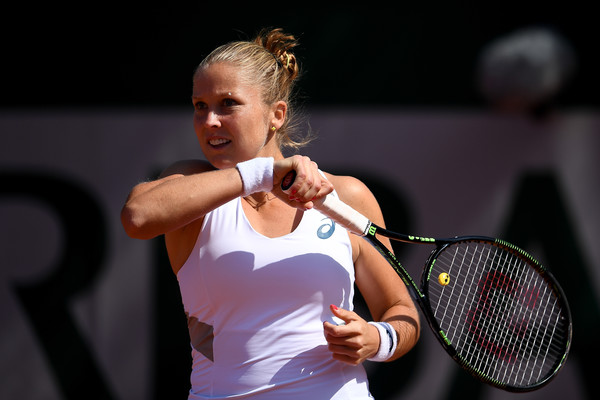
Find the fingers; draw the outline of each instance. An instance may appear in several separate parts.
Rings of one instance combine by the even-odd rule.
[[[337,325],[346,325],[355,320],[357,320],[362,319],[355,313],[338,307],[332,304],[331,306],[330,304],[330,309],[333,315],[340,320],[344,322],[343,323]]]
[[[295,179],[292,185],[286,192],[287,199],[294,206],[305,209],[309,209],[313,207],[313,200],[323,197],[333,191],[333,186],[322,174],[319,170],[317,164],[308,157],[304,156],[295,156],[279,161],[274,164],[274,182],[279,185],[281,181],[288,172],[293,170],[295,173]]]
[[[307,203],[312,201],[321,191],[324,186],[327,186],[326,180],[321,174],[318,169],[318,165],[307,157],[298,157],[295,161],[293,168],[296,173],[296,176],[294,182],[287,192],[290,200],[299,202],[300,203]]]
[[[332,305],[331,308],[333,315],[345,322],[340,325],[335,325],[325,321],[323,325],[324,328],[325,338],[328,343],[328,348],[332,353],[333,358],[353,365],[358,365],[377,352],[379,344],[379,336],[375,328],[370,325],[363,319],[354,312],[342,309]]]

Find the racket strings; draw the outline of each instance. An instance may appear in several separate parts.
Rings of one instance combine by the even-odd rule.
[[[531,350],[524,350],[522,344],[528,342],[520,340],[516,343],[515,340],[519,339],[523,336],[517,331],[526,332],[522,324],[515,327],[513,322],[513,329],[512,336],[506,335],[509,339],[506,339],[498,335],[500,331],[496,332],[490,337],[483,336],[489,349],[488,340],[490,344],[501,343],[493,348],[492,352],[497,355],[499,354],[501,359],[512,361],[515,355],[511,353],[507,353],[506,349],[511,349],[517,354],[527,352],[533,354]],[[509,288],[513,285],[509,285],[506,283],[511,281],[515,276],[500,275],[503,277],[501,282],[495,284],[502,288]],[[499,319],[502,314],[497,312],[490,314],[490,309],[486,308],[486,318],[490,321],[489,325],[498,324],[489,318]],[[484,373],[489,374],[489,371],[485,370],[482,365],[483,359],[480,359],[476,367],[480,369],[484,369]],[[511,368],[504,368],[503,371],[507,373],[515,369],[515,363],[512,363]],[[499,378],[506,380],[506,375]],[[484,325],[481,329],[488,329]],[[485,300],[483,304],[487,304],[487,299]],[[483,342],[479,339],[479,345]],[[527,368],[527,364],[525,366],[521,368]],[[526,376],[526,374],[522,374],[521,376]],[[516,315],[519,315],[517,310]],[[529,332],[534,332],[530,330]]]
[[[533,354],[531,350],[524,350],[523,343],[529,342],[522,340],[523,334],[519,332],[527,332],[524,328],[523,324],[516,324],[512,321],[512,329],[504,330],[490,330],[493,326],[497,325],[504,313],[499,313],[498,310],[492,312],[490,306],[483,309],[478,309],[474,312],[484,312],[483,324],[477,327],[477,344],[482,345],[493,354],[499,357],[498,361],[502,360],[510,362],[512,368],[504,368],[503,370],[506,374],[515,368],[514,358],[519,354],[523,354],[529,352]],[[486,370],[483,358],[478,358],[475,363],[475,368],[480,370],[489,375],[491,368],[497,368],[497,365],[488,365]],[[507,282],[511,282],[511,278],[503,274],[502,282],[496,284],[501,287],[511,287],[512,285],[506,286]],[[485,306],[490,300],[486,298],[483,303]],[[518,304],[515,315],[519,315]],[[506,376],[501,376],[498,378],[506,380]],[[507,332],[507,335],[501,335],[502,332]],[[481,331],[490,333],[489,334],[481,333]],[[504,306],[503,310],[510,308]],[[520,367],[527,368],[527,365]],[[476,321],[480,322],[481,318]],[[486,325],[485,321],[489,321]]]
[[[433,312],[440,326],[460,356],[473,370],[494,380],[516,386],[526,386],[541,379],[554,369],[558,358],[562,358],[565,350],[565,339],[568,334],[563,319],[561,306],[555,294],[543,277],[521,257],[492,244],[472,241],[452,245],[438,255],[432,272],[433,276],[445,271],[451,278],[451,284],[445,286],[429,284],[429,297]]]

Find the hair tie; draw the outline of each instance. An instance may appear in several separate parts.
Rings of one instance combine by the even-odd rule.
[[[283,68],[283,64],[282,63],[277,57],[275,54],[267,50],[272,56],[278,65]]]
[[[285,54],[287,58],[286,69],[289,67],[290,61],[290,55],[286,52]]]

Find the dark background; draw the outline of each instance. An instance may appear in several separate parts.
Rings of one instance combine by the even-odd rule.
[[[484,103],[475,82],[477,60],[483,47],[491,41],[516,29],[535,25],[553,28],[570,43],[577,56],[577,73],[555,100],[559,106],[595,107],[600,104],[598,95],[600,63],[597,56],[598,20],[590,1],[542,2],[520,1],[472,2],[451,0],[442,2],[355,3],[316,3],[254,2],[250,3],[206,2],[74,3],[62,6],[52,3],[3,6],[1,29],[3,84],[0,106],[4,108],[39,107],[103,107],[188,106],[192,72],[201,59],[213,48],[227,41],[250,38],[262,27],[281,27],[300,38],[301,46],[297,52],[304,70],[301,86],[306,103],[310,105],[354,105],[367,104],[418,107],[482,107]]]

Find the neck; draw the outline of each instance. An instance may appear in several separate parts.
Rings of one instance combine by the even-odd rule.
[[[248,204],[258,211],[262,207],[277,197],[270,192],[257,192],[243,198]]]

